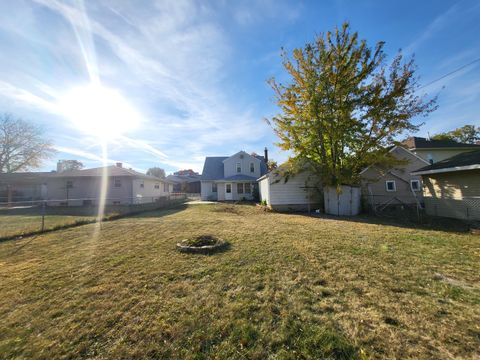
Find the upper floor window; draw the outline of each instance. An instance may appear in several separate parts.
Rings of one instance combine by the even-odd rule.
[[[420,191],[420,180],[412,180],[410,181],[411,189],[414,191]]]
[[[142,182],[144,181],[140,182],[139,186],[141,187],[139,188],[144,188],[144,182]]]
[[[215,193],[217,192],[217,183],[212,183],[212,192]]]
[[[115,178],[114,181],[114,187],[121,187],[121,179],[117,178]]]
[[[66,184],[66,188],[69,189],[73,188],[73,181],[71,180],[67,180]]]
[[[155,189],[159,189],[160,187],[159,183],[155,183],[154,186]]]
[[[391,192],[395,192],[396,190],[396,185],[395,180],[387,180],[386,183],[386,191]]]
[[[253,173],[255,172],[255,169],[253,161],[251,164],[250,162],[250,172]]]
[[[237,173],[241,173],[241,163],[239,162],[237,163],[236,164],[236,171]]]

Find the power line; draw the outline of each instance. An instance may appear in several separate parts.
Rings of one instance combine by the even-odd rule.
[[[422,89],[445,78],[467,67],[475,63],[480,61],[480,58],[478,58],[474,60],[452,71],[430,82],[418,88],[418,90]]]

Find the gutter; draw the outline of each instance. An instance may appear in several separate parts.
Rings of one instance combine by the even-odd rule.
[[[474,165],[464,166],[460,166],[447,168],[435,169],[431,170],[417,171],[411,173],[411,175],[427,175],[431,174],[444,173],[460,171],[464,171],[480,169],[480,164],[476,164]]]

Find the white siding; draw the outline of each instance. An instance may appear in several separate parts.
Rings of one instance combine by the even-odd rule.
[[[284,179],[277,175],[270,174],[269,177],[261,181],[259,185],[262,200],[267,200],[267,204],[273,208],[284,209],[296,209],[307,208],[308,205],[321,205],[322,194],[312,185],[315,185],[315,177],[307,172],[303,172],[295,176],[291,176],[286,183]]]
[[[93,199],[93,204],[98,203],[94,199],[99,199],[101,186],[101,177],[60,177],[56,178],[51,178],[47,180],[47,200],[58,200],[64,202],[68,197],[68,205],[83,205],[83,199]],[[128,204],[132,202],[132,179],[128,177],[117,177],[121,182],[121,187],[114,187],[114,177],[109,177],[107,187],[107,204],[112,204],[115,202],[120,202],[120,204]],[[72,187],[67,189],[67,181],[72,181]]]
[[[290,177],[286,183],[283,178],[278,182],[274,183],[276,179],[271,179],[270,184],[270,195],[271,205],[307,204],[312,203],[310,192],[312,191],[306,188],[309,176],[307,172],[305,172],[293,177]]]
[[[148,203],[154,201],[156,198],[169,195],[169,191],[165,192],[164,185],[166,183],[160,180],[140,179],[134,179],[132,185],[133,201],[136,203]],[[158,189],[154,188],[157,183],[158,185]],[[145,186],[140,187],[142,183]]]
[[[242,151],[230,157],[224,161],[224,177],[228,177],[236,175],[245,175],[253,177],[256,179],[261,176],[260,168],[261,160],[258,159],[252,156],[247,153]],[[242,172],[238,173],[236,167],[237,162],[241,164],[241,171]],[[254,165],[254,172],[250,172],[250,165],[252,162]]]
[[[213,181],[201,181],[201,200],[205,201],[212,200],[216,200],[218,199],[217,194],[218,194],[218,190],[217,189],[217,193],[212,192],[212,187]]]
[[[260,200],[263,201],[261,202],[266,201],[267,205],[270,205],[270,190],[269,177],[267,176],[259,182],[259,186]]]

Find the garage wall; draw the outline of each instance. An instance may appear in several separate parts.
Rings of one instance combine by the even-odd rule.
[[[281,176],[272,174],[268,177],[269,187],[268,192],[270,201],[269,201],[268,205],[277,210],[305,210],[312,207],[322,208],[322,193],[316,188],[312,188],[316,181],[314,176],[307,172],[303,172],[295,176],[290,177],[286,183]],[[266,188],[264,184],[264,193]]]

